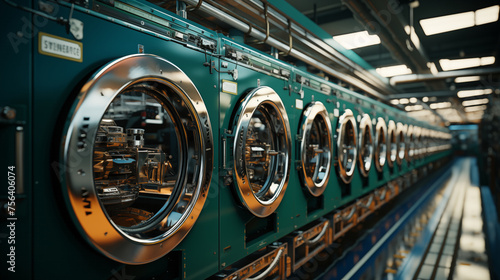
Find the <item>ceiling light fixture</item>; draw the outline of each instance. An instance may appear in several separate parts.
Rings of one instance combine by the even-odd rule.
[[[466,112],[470,112],[483,111],[488,107],[485,105],[481,105],[479,106],[468,107],[464,108],[465,113]]]
[[[411,69],[410,69],[405,65],[395,65],[393,66],[392,66],[376,68],[377,73],[384,77],[391,77],[399,75],[403,75],[410,74],[412,73]]]
[[[492,6],[474,11],[472,11],[442,16],[420,20],[420,24],[424,32],[427,36],[472,27],[498,21],[498,15],[500,7],[499,5]]]
[[[417,49],[420,49],[420,41],[417,34],[416,33],[414,27],[409,28],[411,27],[408,25],[407,24],[404,28],[406,33],[409,35],[412,42]],[[410,33],[410,29],[411,31],[411,36]]]
[[[436,67],[434,62],[428,62],[427,65],[430,70],[432,74],[437,74],[439,72]]]
[[[494,56],[490,56],[488,57],[476,58],[456,59],[450,60],[452,59],[440,59],[439,62],[441,66],[441,68],[445,71],[461,69],[475,67],[490,65],[494,63],[495,62],[495,58]]]
[[[485,104],[489,103],[489,99],[488,98],[485,98],[481,99],[471,100],[463,101],[462,104],[464,107],[469,106],[473,106],[478,105]]]
[[[451,102],[441,102],[439,103],[433,103],[428,106],[432,109],[438,109],[447,108],[451,107]]]
[[[458,77],[455,79],[455,83],[462,83],[469,82],[478,81],[480,80],[480,76],[466,76],[464,77]]]
[[[459,91],[457,92],[457,96],[460,98],[465,98],[474,96],[478,96],[490,94],[493,92],[492,89],[479,89],[475,90],[465,90]]]
[[[373,45],[380,44],[380,38],[376,35],[371,35],[366,31],[359,31],[361,32],[356,32],[337,36],[333,36],[333,39],[343,46],[344,48],[349,49],[354,49],[368,46]]]

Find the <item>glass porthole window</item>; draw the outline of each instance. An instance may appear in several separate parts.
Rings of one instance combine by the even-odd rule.
[[[400,167],[401,166],[406,154],[406,138],[407,126],[402,124],[403,123],[397,123],[396,135],[397,139],[397,147],[398,145],[397,152],[397,163]]]
[[[250,91],[245,97],[237,111],[236,116],[234,148],[233,154],[234,158],[234,171],[236,178],[237,193],[242,203],[250,212],[259,217],[266,217],[273,213],[279,205],[285,193],[289,177],[291,158],[291,136],[288,118],[285,108],[278,94],[270,88],[263,86]]]
[[[406,147],[406,159],[408,162],[412,162],[413,160],[415,149],[415,140],[414,127],[413,125],[409,125],[407,130],[407,134],[406,138],[407,142]]]
[[[63,161],[67,167],[63,177],[65,182],[64,192],[77,225],[87,240],[106,256],[123,263],[138,264],[150,262],[163,256],[175,247],[186,235],[194,224],[205,202],[213,169],[213,146],[212,133],[208,113],[201,96],[192,82],[182,71],[168,61],[154,55],[131,55],[111,62],[96,73],[83,87],[73,109],[63,142]]]
[[[337,138],[337,154],[339,174],[343,182],[347,184],[351,182],[353,173],[355,169],[357,158],[357,128],[355,119],[353,114],[351,110],[346,109],[344,114],[340,116],[338,121]]]
[[[397,134],[396,125],[394,121],[390,120],[388,123],[388,127],[387,131],[388,135],[388,142],[387,140],[388,146],[388,166],[392,168],[397,159],[398,155],[398,139]]]
[[[387,127],[386,123],[384,119],[379,117],[376,124],[375,133],[375,166],[378,172],[382,172],[385,165],[387,161]]]
[[[358,149],[359,169],[361,173],[364,177],[367,177],[372,165],[372,161],[374,153],[374,144],[372,124],[372,120],[368,114],[363,114],[363,115],[359,123]]]
[[[311,195],[318,196],[323,193],[328,182],[330,172],[332,156],[332,130],[327,110],[321,102],[313,102],[308,105],[304,111],[299,129],[300,143],[300,167],[299,172],[302,178],[304,185]]]

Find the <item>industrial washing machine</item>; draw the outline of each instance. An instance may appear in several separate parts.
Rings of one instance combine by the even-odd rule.
[[[1,242],[2,252],[12,251],[15,255],[11,264],[2,263],[2,279],[123,279],[150,279],[154,277],[173,279],[205,279],[218,271],[219,258],[218,169],[219,155],[214,151],[219,145],[219,110],[217,96],[219,92],[218,74],[207,64],[217,50],[217,34],[187,22],[170,13],[143,2],[121,1],[77,1],[77,5],[61,2],[1,1],[0,10],[8,17],[2,17],[2,35],[10,38],[10,43],[2,54],[2,60],[12,67],[2,76],[10,82],[0,98],[2,109],[10,116],[1,120],[2,145],[9,148],[2,161],[19,178],[15,195],[15,210],[7,222],[15,224],[15,244]],[[15,266],[16,273],[10,273],[5,266]],[[9,198],[3,192],[0,196],[3,204]],[[2,218],[2,232],[7,228]]]
[[[290,189],[300,188],[300,184],[292,179],[294,175],[292,161],[294,143],[291,138],[296,132],[296,115],[290,112],[294,105],[288,87],[291,74],[291,67],[265,54],[240,44],[236,41],[222,36],[220,40],[221,55],[219,68],[220,76],[220,131],[221,135],[220,186],[219,196],[220,200],[220,269],[224,269],[246,256],[269,245],[288,232],[282,228],[282,219],[291,215],[286,211],[293,211],[293,202],[289,198]]]

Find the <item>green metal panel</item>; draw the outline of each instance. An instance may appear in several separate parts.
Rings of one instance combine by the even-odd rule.
[[[1,15],[0,20],[0,34],[3,38],[0,59],[2,63],[0,74],[4,87],[0,96],[0,108],[7,106],[15,110],[16,114],[14,118],[9,120],[0,117],[0,144],[2,148],[2,161],[0,177],[3,186],[0,195],[0,201],[3,209],[6,203],[13,208],[6,208],[2,211],[0,225],[0,250],[2,254],[2,263],[0,267],[0,279],[28,279],[32,277],[31,262],[33,249],[30,245],[33,237],[32,232],[33,227],[32,220],[33,185],[32,176],[32,141],[30,141],[32,133],[32,125],[30,121],[32,117],[31,110],[33,105],[32,100],[32,86],[30,75],[32,68],[32,61],[31,48],[33,27],[30,14],[14,8],[1,1],[0,6]],[[17,127],[22,127],[24,134],[22,138],[24,148],[23,163],[16,162],[16,137]],[[31,6],[30,1],[16,1],[21,5]],[[12,194],[13,188],[9,189],[11,182],[15,183],[16,189]]]
[[[211,119],[212,127],[218,127],[218,75],[203,65],[206,61],[205,53],[192,50],[180,44],[160,39],[93,16],[75,11],[73,17],[83,21],[85,25],[83,43],[83,62],[77,62],[35,53],[33,67],[33,121],[28,123],[33,124],[33,136],[27,147],[33,146],[32,163],[34,167],[32,178],[34,182],[33,196],[38,198],[33,201],[33,219],[29,218],[29,205],[26,209],[19,207],[19,215],[25,211],[25,225],[18,227],[19,249],[19,260],[26,264],[30,263],[29,258],[33,257],[33,268],[18,272],[21,279],[29,278],[28,274],[33,271],[36,279],[69,277],[73,279],[107,278],[119,275],[141,278],[148,278],[158,275],[165,275],[169,269],[181,271],[178,278],[204,279],[218,271],[218,244],[214,242],[199,242],[203,240],[218,240],[218,212],[217,167],[214,166],[213,180],[207,201],[200,217],[188,236],[176,249],[180,254],[174,252],[148,265],[136,266],[126,266],[101,255],[82,239],[73,224],[61,197],[62,182],[60,182],[57,173],[60,166],[57,160],[61,138],[60,129],[64,123],[77,93],[91,74],[106,63],[122,56],[137,53],[139,44],[143,46],[145,52],[162,56],[181,68],[194,82],[205,100]],[[9,102],[21,102],[26,107],[31,106],[26,100],[30,100],[30,59],[31,48],[38,50],[38,32],[32,45],[27,45],[21,56],[13,58],[13,65],[22,65],[25,69],[10,72],[17,77],[25,77],[27,81],[19,81],[20,87],[11,89],[16,98],[9,97]],[[39,27],[37,31],[73,40],[65,31],[64,27],[52,22],[48,22],[44,25]],[[24,238],[23,233],[33,233],[33,248],[28,237]],[[69,14],[69,8],[60,6],[60,14]],[[213,132],[213,139],[219,139],[217,128]],[[173,261],[178,261],[178,267],[168,267]],[[77,253],[78,259],[71,257],[70,252]],[[58,269],[52,268],[55,260],[58,264]],[[27,118],[26,113],[20,112],[21,118]],[[27,180],[27,192],[32,190]],[[32,230],[28,221],[34,221]],[[51,252],[52,258],[47,258],[47,252]],[[31,196],[25,200],[30,205]],[[219,160],[216,152],[214,162]],[[95,32],[95,30],[106,30],[106,32]],[[114,40],[108,40],[111,33]]]

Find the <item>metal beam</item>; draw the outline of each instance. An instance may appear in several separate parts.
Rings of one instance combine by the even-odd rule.
[[[295,48],[290,49],[288,36],[285,41],[281,38],[275,38],[273,34],[267,35],[247,21],[240,19],[238,15],[234,11],[230,11],[225,8],[220,8],[203,1],[198,10],[213,16],[227,24],[269,45],[287,53],[292,56],[322,71],[356,87],[370,95],[381,100],[386,100],[385,94],[393,94],[396,92],[388,83],[387,79],[383,80],[380,76],[376,75],[357,64],[358,63],[343,55],[322,39],[311,35],[311,31],[296,23],[293,18],[286,17],[276,9],[269,9],[270,23],[282,28],[288,19],[292,22],[292,36],[298,40],[303,40],[304,44],[309,46],[310,50],[299,50]],[[263,7],[262,2],[252,0],[248,0],[249,4],[244,1],[236,1],[240,5],[254,5],[248,11],[257,12],[260,17]],[[198,3],[198,0],[183,0],[189,4],[194,5]],[[339,67],[331,64],[332,60],[341,65],[345,68],[340,70]],[[273,5],[285,1],[272,1]],[[312,51],[319,55],[308,55]],[[271,3],[267,4],[272,7]]]
[[[449,78],[453,78],[467,76],[480,76],[492,74],[500,74],[500,68],[486,68],[482,69],[473,69],[450,71],[440,72],[436,74],[415,74],[398,76],[390,78],[390,84],[394,86],[399,84],[410,83],[422,82],[434,80],[440,80]]]

